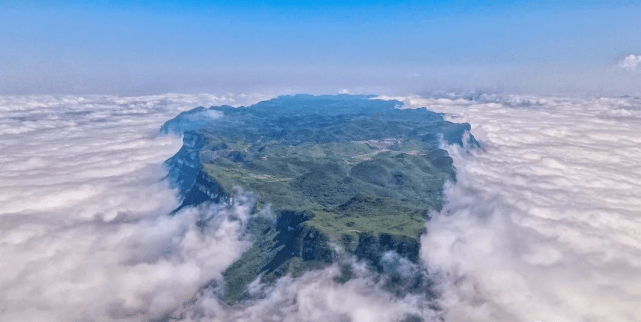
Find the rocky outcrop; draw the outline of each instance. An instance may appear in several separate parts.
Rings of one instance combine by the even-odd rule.
[[[171,186],[179,190],[181,197],[183,197],[189,192],[196,182],[196,179],[202,168],[201,160],[199,156],[200,150],[203,146],[203,137],[197,133],[192,131],[184,132],[183,139],[183,145],[177,153],[165,162],[166,165],[169,171],[167,178]]]
[[[353,252],[357,257],[367,262],[382,272],[383,267],[381,261],[385,253],[392,251],[403,257],[407,258],[412,262],[417,263],[419,258],[420,244],[418,238],[413,238],[402,236],[394,236],[386,234],[383,234],[379,236],[374,236],[367,234],[359,234],[358,244],[356,248]]]
[[[284,211],[279,214],[276,224],[265,222],[254,222],[250,224],[254,230],[261,230],[261,234],[254,234],[255,240],[252,248],[224,272],[225,282],[225,289],[224,300],[231,303],[243,298],[248,285],[261,275],[263,282],[269,282],[287,274],[313,267],[323,267],[333,262],[337,256],[331,248],[327,237],[314,228],[304,225],[306,221],[310,219],[310,215],[304,212]]]
[[[197,174],[193,184],[184,196],[183,200],[180,206],[171,213],[175,213],[186,207],[196,206],[206,202],[220,203],[229,197],[228,193],[225,192],[220,184],[215,179],[211,177],[204,171],[200,170]]]

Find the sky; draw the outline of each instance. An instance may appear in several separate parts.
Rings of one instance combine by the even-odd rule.
[[[165,1],[0,1],[0,95],[31,94],[98,94],[137,95],[173,92],[200,93],[287,91],[325,93],[346,89],[350,91],[402,95],[447,90],[475,90],[551,94],[623,95],[641,92],[641,78],[637,62],[641,49],[641,5],[632,1],[332,1]]]

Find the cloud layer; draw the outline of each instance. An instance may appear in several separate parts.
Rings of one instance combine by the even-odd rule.
[[[241,194],[231,203],[214,207],[187,210],[172,217],[166,215],[179,204],[174,192],[160,181],[167,174],[162,162],[181,147],[180,138],[157,135],[161,123],[183,110],[199,105],[222,104],[237,105],[257,98],[248,96],[180,95],[162,95],[147,97],[117,97],[101,96],[79,97],[0,97],[0,210],[0,289],[0,321],[143,321],[160,318],[189,300],[203,283],[219,277],[221,272],[239,256],[249,244],[240,237],[252,204],[252,199]],[[197,227],[195,223],[204,216],[210,218],[206,227]]]
[[[202,288],[211,281],[220,287],[221,273],[250,245],[243,233],[253,202],[251,196],[238,192],[234,200],[227,204],[183,210],[174,216],[166,215],[179,204],[175,193],[161,180],[167,173],[162,163],[180,148],[181,140],[175,137],[158,135],[159,125],[180,112],[198,105],[250,104],[263,96],[162,95],[141,97],[90,96],[86,97],[0,97],[0,142],[2,150],[0,180],[0,257],[7,260],[0,261],[0,321],[151,321],[166,318],[194,321],[367,321],[375,317],[379,321],[398,321],[411,316],[429,319],[436,315],[429,306],[432,302],[420,293],[399,298],[384,290],[386,278],[370,272],[360,263],[353,263],[355,278],[343,284],[334,282],[342,267],[335,266],[308,273],[299,278],[287,277],[270,286],[254,283],[251,300],[232,307],[218,301],[215,295],[219,288]],[[398,274],[426,274],[419,267],[393,254],[387,254],[388,259]],[[204,218],[207,225],[197,226]]]
[[[410,107],[426,106],[457,122],[468,122],[484,149],[467,151],[448,146],[458,171],[458,182],[446,188],[447,205],[440,214],[435,214],[422,241],[422,259],[437,282],[441,311],[433,312],[433,302],[420,293],[397,298],[382,290],[386,282],[353,262],[355,278],[341,285],[333,281],[341,266],[310,272],[297,279],[286,277],[269,287],[254,283],[253,300],[231,308],[219,302],[213,294],[217,290],[202,290],[203,284],[220,278],[221,272],[249,246],[242,234],[253,200],[241,192],[228,204],[186,210],[173,217],[165,215],[178,204],[174,192],[160,181],[166,173],[161,164],[182,145],[178,138],[156,135],[160,124],[178,113],[198,105],[249,104],[262,96],[163,95],[142,97],[0,97],[0,231],[0,321],[147,321],[168,316],[189,321],[365,321],[374,315],[378,321],[395,321],[411,317],[450,321],[641,321],[641,201],[641,137],[641,99],[560,99],[539,97],[478,95],[469,97],[401,98]],[[402,266],[413,272],[421,269],[405,262]],[[196,227],[196,221],[209,218],[205,227]]]
[[[353,278],[342,285],[333,279],[341,274],[340,266],[336,265],[320,270],[309,272],[298,278],[287,276],[280,279],[273,285],[269,286],[262,285],[257,282],[253,284],[252,296],[256,299],[231,307],[221,303],[212,293],[204,293],[192,304],[181,311],[175,313],[174,317],[179,320],[193,322],[241,321],[245,322],[258,321],[285,321],[289,322],[302,321],[350,321],[357,322],[380,321],[384,322],[401,321],[435,321],[439,313],[434,311],[424,294],[408,294],[402,297],[398,297],[384,289],[388,277],[371,272],[364,264],[352,261]],[[406,260],[398,266],[409,270],[416,265]],[[399,255],[387,254],[393,257]]]
[[[449,146],[458,171],[457,182],[446,189],[447,205],[428,225],[428,233],[422,238],[422,257],[440,286],[441,296],[439,303],[444,309],[446,321],[641,321],[641,228],[641,139],[638,134],[641,127],[641,99],[555,99],[535,97],[503,97],[481,95],[467,99],[452,97],[425,99],[415,97],[405,98],[406,106],[426,106],[431,110],[447,113],[450,120],[471,123],[473,133],[485,149],[468,152]]]

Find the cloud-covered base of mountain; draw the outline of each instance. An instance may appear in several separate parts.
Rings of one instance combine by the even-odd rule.
[[[204,104],[237,104],[256,99],[248,96],[180,95],[161,95],[148,97],[118,97],[100,96],[78,97],[0,97],[0,215],[0,312],[1,321],[144,321],[160,318],[191,298],[202,284],[215,278],[245,250],[249,243],[240,237],[253,201],[242,194],[231,203],[199,209],[190,209],[171,217],[166,215],[179,204],[176,195],[161,179],[167,174],[162,162],[181,147],[181,138],[157,135],[161,123],[183,110]],[[196,227],[196,221],[204,216],[215,217],[204,227]]]
[[[634,98],[597,98],[563,99],[532,97],[480,95],[471,100],[458,97],[425,98],[413,97],[403,98],[408,107],[426,106],[430,110],[447,113],[449,120],[470,123],[475,137],[481,142],[483,149],[467,152],[455,147],[449,147],[457,169],[457,182],[446,189],[447,206],[427,225],[428,232],[422,239],[422,258],[438,282],[445,321],[641,321],[641,228],[641,136],[641,100]]]
[[[261,284],[257,281],[250,286],[250,300],[230,307],[218,300],[214,292],[202,292],[193,303],[174,313],[173,317],[178,320],[191,322],[256,321],[285,321],[289,322],[302,321],[348,321],[357,322],[380,321],[388,322],[397,321],[435,321],[439,313],[433,310],[432,301],[423,294],[409,294],[399,297],[384,289],[387,279],[370,271],[363,263],[352,261],[353,278],[343,284],[335,282],[335,278],[341,274],[341,266],[336,264],[321,270],[310,271],[299,277],[295,278],[288,276],[282,278],[272,285]],[[414,269],[416,265],[406,260],[399,265],[409,269]]]

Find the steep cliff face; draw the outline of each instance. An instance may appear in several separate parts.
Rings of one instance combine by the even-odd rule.
[[[170,170],[168,180],[180,191],[182,203],[176,211],[207,202],[220,203],[230,196],[236,186],[255,194],[259,200],[248,230],[255,243],[240,259],[225,271],[225,301],[232,303],[243,298],[248,285],[258,278],[266,283],[288,274],[297,274],[335,262],[347,263],[346,258],[355,257],[369,265],[374,272],[398,277],[390,286],[395,292],[425,289],[426,282],[419,273],[409,276],[401,275],[393,268],[402,261],[417,266],[420,248],[419,239],[430,209],[439,209],[442,205],[442,191],[444,183],[455,178],[452,160],[439,144],[461,144],[470,125],[445,122],[441,115],[423,110],[399,110],[397,102],[377,101],[365,96],[309,96],[280,97],[249,107],[233,108],[226,106],[196,109],[183,113],[163,126],[162,131],[184,134],[184,145],[178,153],[166,162]],[[346,282],[350,277],[348,266],[336,282]],[[468,136],[470,145],[477,144],[473,137]]]
[[[210,177],[203,169],[200,156],[201,150],[204,145],[204,137],[200,134],[193,131],[186,131],[183,137],[183,145],[177,153],[165,162],[169,170],[168,177],[171,186],[178,189],[182,200],[181,205],[171,213],[174,213],[186,207],[198,205],[205,202],[219,203],[229,196],[222,188],[215,178]]]
[[[252,248],[248,251],[236,262],[229,267],[223,274],[226,280],[224,299],[229,303],[233,303],[244,297],[247,286],[257,278],[264,282],[270,282],[289,273],[298,274],[305,270],[326,266],[334,261],[337,255],[329,242],[328,238],[317,230],[303,224],[311,218],[308,214],[289,211],[282,212],[275,224],[251,223],[264,229],[258,234],[254,234],[255,240]]]
[[[169,170],[168,179],[171,185],[179,190],[181,197],[184,197],[191,189],[195,183],[198,175],[201,172],[202,166],[199,155],[200,154],[200,150],[203,146],[203,136],[193,131],[189,131],[183,133],[183,145],[177,153],[165,162],[165,163]]]
[[[174,213],[186,207],[195,206],[207,202],[219,203],[225,200],[230,195],[223,190],[219,183],[202,170],[197,173],[192,185],[191,186],[184,195],[181,205],[175,210],[172,212]]]
[[[419,258],[420,244],[417,239],[403,236],[395,236],[387,234],[382,234],[379,236],[374,236],[365,233],[359,235],[358,243],[356,248],[353,252],[357,257],[365,260],[371,265],[379,270],[383,269],[382,261],[384,254],[391,251],[396,253],[401,256],[406,258],[412,262],[417,263]]]

